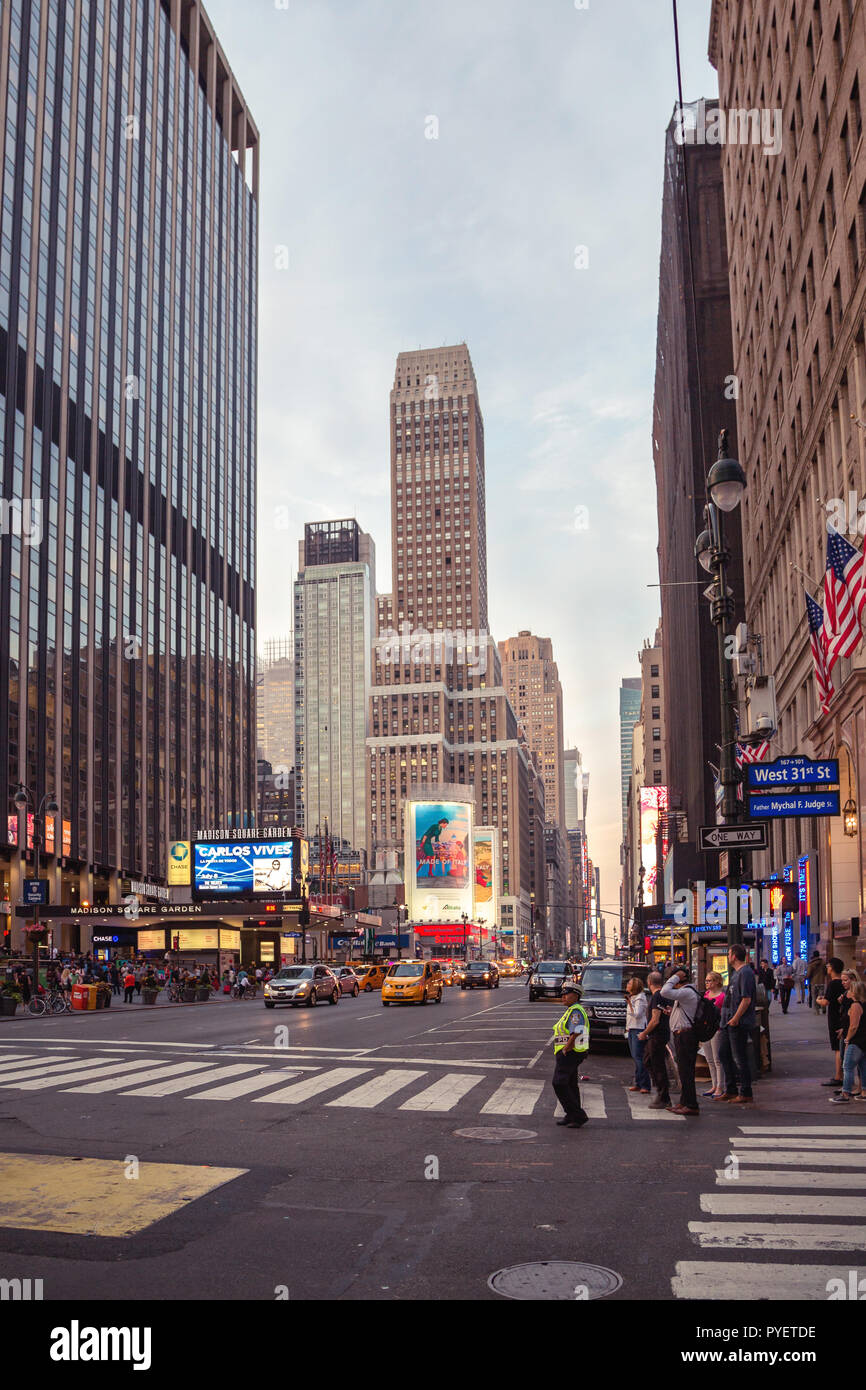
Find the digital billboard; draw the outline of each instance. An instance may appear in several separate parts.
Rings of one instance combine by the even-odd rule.
[[[473,812],[470,803],[433,801],[406,801],[405,807],[405,884],[410,921],[459,921],[463,912],[472,919],[474,892],[472,866]]]
[[[499,875],[498,830],[494,827],[475,827],[473,837],[474,921],[485,926],[495,926],[498,917]]]
[[[646,905],[654,904],[656,900],[656,889],[658,874],[656,843],[661,811],[668,809],[668,788],[663,786],[641,787],[640,800],[641,861],[645,872],[643,886],[643,900]],[[662,862],[667,852],[667,841],[665,836],[662,843]]]
[[[195,842],[193,849],[193,888],[195,894],[244,897],[289,892],[294,888],[295,842],[291,840],[279,841],[243,841]]]

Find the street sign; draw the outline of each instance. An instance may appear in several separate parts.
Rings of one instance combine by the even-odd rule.
[[[23,903],[28,904],[48,904],[48,880],[34,879],[23,879]]]
[[[839,782],[839,760],[814,761],[801,756],[777,758],[774,762],[755,763],[747,765],[747,781],[749,788],[762,788],[774,786],[798,786],[815,784],[825,786],[831,786]]]
[[[784,792],[757,795],[753,792],[750,797],[750,814],[776,819],[788,817],[838,816],[840,812],[839,791],[803,792],[798,793]]]
[[[726,826],[700,826],[699,831],[699,849],[703,851],[720,850],[734,848],[749,850],[762,850],[768,848],[768,824],[754,821],[741,824]]]

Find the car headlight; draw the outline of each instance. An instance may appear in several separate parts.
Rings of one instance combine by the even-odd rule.
[[[485,980],[490,978],[489,972],[484,972],[483,977]]]

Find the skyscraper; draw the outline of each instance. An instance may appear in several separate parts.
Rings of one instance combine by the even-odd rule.
[[[498,651],[487,631],[487,587],[484,428],[471,359],[465,344],[399,353],[391,393],[392,593],[379,598],[379,611],[391,624],[381,629],[376,645],[368,745],[369,837],[371,849],[402,844],[402,799],[421,788],[456,783],[475,788],[475,823],[497,826],[502,834],[502,925],[527,933],[530,922],[528,772],[527,753],[518,745],[516,720],[502,685]]]
[[[294,637],[290,637],[267,640],[257,666],[257,742],[259,758],[267,761],[274,768],[280,767],[289,770],[295,766],[295,733],[294,700],[295,690]]]
[[[356,851],[366,849],[366,738],[371,676],[371,655],[375,624],[375,545],[353,519],[308,524],[299,547],[299,571],[294,590],[295,653],[295,754],[296,822],[312,837],[327,819],[330,836],[348,843]]]
[[[537,638],[528,630],[520,630],[517,637],[507,638],[499,644],[505,690],[530,747],[538,753],[545,784],[545,798],[547,821],[565,827],[564,749],[562,688],[550,638]]]
[[[640,677],[622,678],[619,696],[620,741],[621,755],[621,799],[623,838],[625,838],[628,818],[628,798],[629,780],[632,774],[632,733],[634,725],[640,719],[642,682]]]
[[[54,793],[61,809],[46,838],[52,902],[104,901],[116,895],[118,871],[163,878],[169,838],[187,838],[200,825],[250,821],[255,805],[255,500],[258,134],[226,60],[198,0],[174,6],[149,0],[54,0],[52,4],[15,2],[3,6],[0,52],[0,156],[5,194],[0,213],[0,409],[5,498],[21,518],[39,516],[39,535],[19,523],[0,537],[0,724],[9,738],[0,766],[0,801],[6,807],[20,779],[38,802]],[[0,839],[15,846],[18,827],[3,814]],[[2,886],[19,896],[5,860]]]

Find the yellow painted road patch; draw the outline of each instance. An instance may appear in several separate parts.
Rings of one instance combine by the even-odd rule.
[[[146,1162],[133,1163],[124,1159],[110,1160],[64,1156],[0,1153],[0,1227],[115,1237],[131,1236],[216,1188],[246,1173],[248,1169]]]

